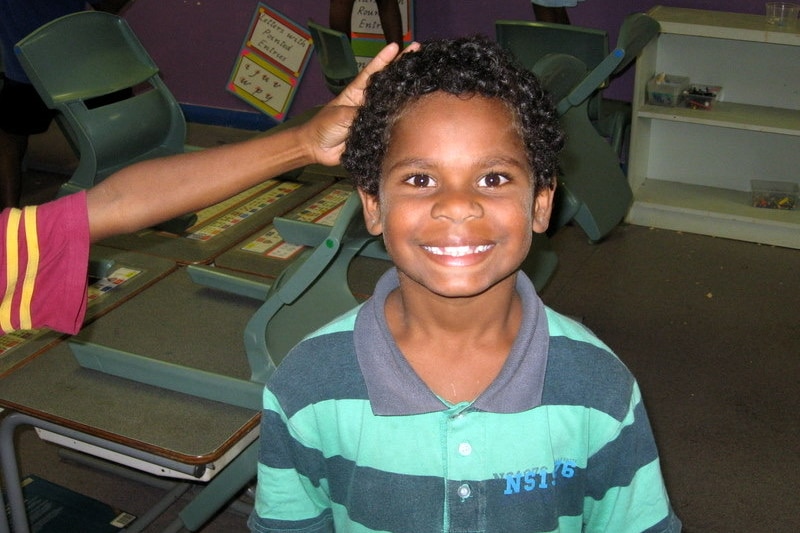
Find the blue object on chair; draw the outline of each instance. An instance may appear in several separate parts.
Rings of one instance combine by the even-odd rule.
[[[351,45],[350,41],[345,34],[310,21],[307,22],[318,56],[327,87],[335,95],[339,94],[356,75],[359,71]]]
[[[112,14],[96,11],[85,11],[68,15],[47,23],[17,43],[15,50],[26,73],[48,107],[59,112],[57,121],[80,158],[77,168],[60,193],[67,194],[91,187],[119,169],[135,162],[185,151],[186,124],[178,103],[159,77],[159,70],[125,20]]]

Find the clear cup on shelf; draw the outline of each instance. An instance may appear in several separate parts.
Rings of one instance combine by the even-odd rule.
[[[800,13],[800,5],[794,3],[784,2],[768,2],[765,4],[766,10],[766,22],[770,25],[788,29],[795,28],[798,18],[798,13]]]

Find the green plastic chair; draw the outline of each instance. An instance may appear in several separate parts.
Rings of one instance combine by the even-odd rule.
[[[559,102],[560,122],[567,136],[565,145],[559,155],[559,179],[554,208],[548,233],[552,234],[572,220],[580,226],[592,242],[598,242],[617,225],[626,211],[631,198],[630,190],[615,153],[603,137],[598,134],[588,117],[586,100],[574,108],[568,99],[587,77],[585,65],[575,57],[563,54],[551,54],[541,59],[534,67],[544,86],[554,96],[554,101]],[[550,89],[553,83],[561,84],[555,92]]]
[[[524,67],[532,70],[537,61],[550,54],[558,53],[571,55],[582,61],[590,71],[595,68],[609,55],[609,42],[608,33],[604,30],[572,25],[522,20],[496,20],[495,25],[496,38],[499,44],[512,53]],[[595,90],[591,96],[588,108],[592,122],[601,134],[608,138],[617,153],[621,155],[624,138],[624,131],[620,132],[615,127],[620,120],[622,124],[630,122],[630,106],[625,103],[602,99],[602,89],[608,85],[608,78],[602,85]]]
[[[548,54],[557,53],[569,54],[581,60],[591,72],[609,55],[609,41],[607,32],[603,30],[572,25],[518,20],[499,20],[495,22],[496,40],[508,50],[528,69],[532,69],[536,62]],[[612,78],[625,68],[627,63],[612,71],[602,84],[593,89],[587,108],[592,123],[601,135],[608,139],[617,155],[622,158],[624,145],[628,135],[631,119],[631,108],[630,103],[603,98],[602,93]],[[621,35],[619,42],[627,38]],[[633,15],[637,20],[640,15]],[[624,27],[621,31],[627,31]]]
[[[89,188],[116,171],[135,162],[185,151],[186,124],[178,103],[159,77],[159,70],[125,20],[112,14],[96,11],[85,11],[68,15],[44,25],[17,43],[15,50],[26,73],[48,107],[59,112],[57,120],[79,158],[77,169],[60,191],[62,195]]]
[[[316,49],[327,87],[334,95],[338,95],[358,73],[359,69],[348,37],[343,33],[318,24],[312,21],[307,22]]]
[[[620,165],[617,152],[596,129],[590,118],[588,109],[590,98],[605,81],[628,66],[660,30],[659,24],[648,15],[635,14],[626,18],[621,28],[616,48],[587,73],[585,64],[577,58],[568,59],[569,54],[550,54],[537,61],[532,68],[548,88],[547,80],[560,70],[569,73],[567,77],[574,81],[579,78],[574,87],[563,97],[564,83],[562,79],[560,92],[554,99],[557,103],[557,109],[567,136],[567,142],[559,157],[560,169],[556,202],[549,232],[551,234],[570,221],[577,223],[587,235],[591,242],[599,242],[622,221],[630,206],[632,194],[628,181]],[[577,61],[584,65],[582,70]]]

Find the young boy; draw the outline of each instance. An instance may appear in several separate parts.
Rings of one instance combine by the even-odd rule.
[[[519,266],[531,247],[532,233],[546,231],[554,193],[557,151],[564,141],[553,108],[533,75],[515,66],[505,53],[484,38],[430,42],[372,77],[341,161],[353,175],[363,203],[367,229],[382,237],[396,267],[380,280],[370,301],[299,343],[276,371],[265,390],[256,504],[250,523],[251,531],[462,532],[679,532],[680,524],[671,509],[661,476],[657,452],[636,382],[615,355],[585,328],[545,307]]]
[[[261,136],[245,142],[143,162],[121,170],[86,192],[77,193],[40,206],[3,210],[0,217],[0,335],[18,329],[46,327],[74,334],[81,326],[86,308],[89,243],[115,234],[131,232],[216,203],[269,178],[312,163],[334,165],[338,163],[351,120],[361,100],[369,76],[386,65],[398,54],[399,46],[392,44],[380,52],[342,93],[307,122],[268,136]]]

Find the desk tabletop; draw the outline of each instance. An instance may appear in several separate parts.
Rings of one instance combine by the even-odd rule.
[[[173,261],[131,252],[98,246],[93,246],[90,251],[90,261],[103,266],[102,279],[89,277],[89,298],[84,325],[106,313],[174,270],[176,266]],[[49,347],[64,339],[66,335],[45,328],[41,329],[16,332],[0,337],[0,378]]]

